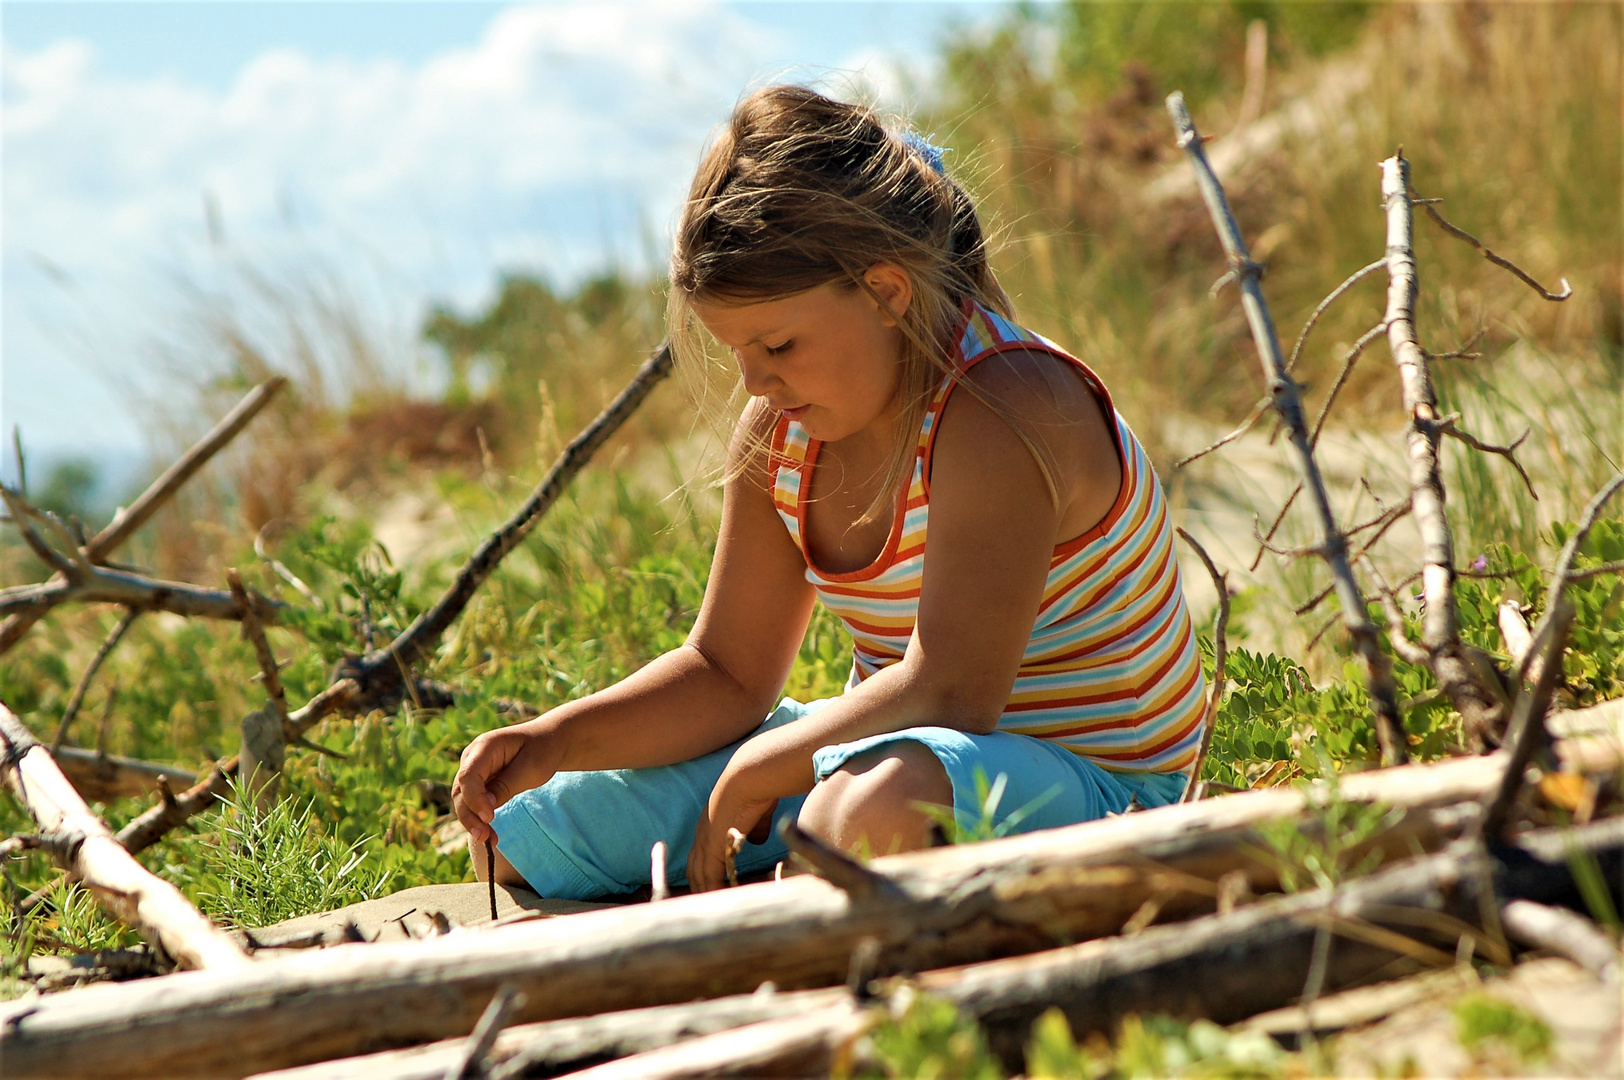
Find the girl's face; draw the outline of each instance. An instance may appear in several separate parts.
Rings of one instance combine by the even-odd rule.
[[[713,335],[732,350],[740,366],[746,391],[786,416],[801,423],[811,437],[830,443],[870,429],[890,437],[888,422],[897,395],[904,338],[896,322],[865,290],[837,281],[783,298],[740,304],[694,303],[693,312]],[[908,276],[892,264],[879,263],[865,273],[865,280],[899,315],[905,312],[912,295]]]

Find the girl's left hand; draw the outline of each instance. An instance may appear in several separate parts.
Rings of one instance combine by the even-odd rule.
[[[730,829],[735,829],[749,837],[753,843],[765,840],[778,799],[771,796],[753,795],[747,792],[746,776],[725,771],[713,790],[707,806],[700,816],[688,862],[687,875],[690,887],[695,894],[723,887],[727,884],[727,864]]]

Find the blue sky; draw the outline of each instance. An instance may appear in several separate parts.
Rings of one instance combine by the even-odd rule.
[[[937,41],[950,26],[988,24],[1003,6],[989,3],[720,3],[684,0],[531,4],[354,2],[75,3],[7,0],[0,8],[0,425],[21,425],[25,446],[42,459],[78,452],[113,463],[139,461],[154,427],[172,421],[178,385],[218,371],[218,359],[200,351],[196,320],[227,308],[243,312],[271,351],[287,342],[262,302],[265,289],[321,291],[356,310],[393,366],[425,381],[433,374],[414,332],[430,301],[479,304],[503,270],[544,270],[560,280],[615,264],[643,268],[662,259],[669,223],[705,135],[746,85],[778,76],[862,81],[906,109],[911,78],[927,77]]]

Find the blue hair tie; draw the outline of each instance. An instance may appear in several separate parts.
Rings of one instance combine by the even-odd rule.
[[[908,130],[900,136],[906,146],[921,157],[937,175],[945,175],[944,153],[952,148],[937,147],[925,137],[912,130]]]

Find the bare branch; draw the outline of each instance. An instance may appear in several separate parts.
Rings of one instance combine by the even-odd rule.
[[[1389,640],[1396,654],[1411,664],[1427,666],[1431,657],[1424,647],[1417,645],[1409,640],[1404,616],[1393,589],[1387,585],[1372,561],[1367,555],[1363,560],[1367,570],[1377,587],[1382,607],[1387,619]]]
[[[1456,349],[1441,353],[1434,353],[1424,349],[1423,352],[1429,360],[1478,359],[1482,356],[1480,352],[1472,351],[1484,336],[1484,331],[1480,328],[1462,345]],[[1412,204],[1417,203],[1412,198]]]
[[[75,562],[56,550],[34,529],[33,522],[38,513],[20,493],[0,483],[0,499],[4,500],[10,512],[10,519],[31,551],[52,570],[64,575],[74,574],[76,568]]]
[[[86,560],[99,565],[177,491],[193,475],[240,432],[264,407],[287,380],[278,375],[256,387],[213,429],[179,459],[126,509],[121,509],[107,526],[83,545],[82,554]],[[0,604],[0,613],[6,616],[0,627],[0,655],[7,651],[60,600],[50,602],[36,601],[8,607]],[[65,585],[66,577],[59,569],[59,579],[46,585]],[[11,590],[0,591],[1,598]],[[145,606],[168,610],[157,605]]]
[[[1408,756],[1397,704],[1397,693],[1387,655],[1380,648],[1376,629],[1369,619],[1361,593],[1348,562],[1346,541],[1337,525],[1305,425],[1300,396],[1282,357],[1279,342],[1247,250],[1220,183],[1209,165],[1181,94],[1174,92],[1166,102],[1178,133],[1178,144],[1186,151],[1230,264],[1237,269],[1242,300],[1276,412],[1289,436],[1294,458],[1318,520],[1322,552],[1335,581],[1345,624],[1356,651],[1365,664],[1370,699],[1384,766],[1402,763]]]
[[[1459,633],[1459,618],[1454,589],[1455,580],[1453,538],[1445,511],[1445,493],[1440,462],[1439,438],[1453,421],[1439,418],[1439,407],[1426,356],[1418,344],[1414,321],[1417,285],[1408,161],[1398,154],[1382,162],[1382,193],[1387,222],[1386,245],[1389,274],[1388,300],[1385,318],[1390,349],[1398,371],[1406,414],[1406,455],[1409,467],[1410,497],[1422,543],[1423,594],[1422,643],[1429,656],[1431,670],[1473,739],[1483,742],[1500,726],[1504,715],[1495,686],[1488,686],[1465,656]]]
[[[1451,413],[1436,422],[1438,434],[1452,437],[1481,452],[1505,457],[1517,471],[1532,498],[1538,502],[1538,496],[1528,473],[1516,456],[1515,451],[1528,438],[1532,428],[1527,429],[1510,444],[1502,445],[1485,443],[1457,427],[1461,416],[1457,413]]]
[[[1560,302],[1567,300],[1572,294],[1572,289],[1565,277],[1560,279],[1561,293],[1553,294],[1532,277],[1515,264],[1490,250],[1475,237],[1449,222],[1434,208],[1434,204],[1442,200],[1415,199],[1413,189],[1409,189],[1409,194],[1412,198],[1413,204],[1421,206],[1423,210],[1438,226],[1451,235],[1471,245],[1490,262],[1512,273],[1547,301]]]
[[[1316,446],[1333,405],[1348,380],[1355,365],[1365,349],[1388,330],[1386,321],[1373,327],[1356,340],[1344,357],[1342,367],[1328,394],[1314,423],[1310,439],[1311,445]],[[1387,265],[1384,259],[1381,265]]]
[[[89,687],[102,665],[141,613],[139,609],[130,607],[102,644],[88,665],[67,705],[52,741],[51,750],[54,757],[62,746],[70,728],[82,705]]]
[[[254,551],[279,577],[292,587],[317,610],[325,610],[325,603],[310,587],[284,564],[267,553],[265,546],[266,533],[275,522],[269,522],[256,533],[254,544]]]
[[[1271,522],[1269,529],[1263,534],[1264,540],[1272,540],[1283,522],[1286,515],[1303,489],[1302,481],[1299,481],[1282,505],[1276,516]],[[1249,572],[1255,572],[1266,550],[1261,544],[1249,567]]]
[[[1172,469],[1177,470],[1207,455],[1240,438],[1253,428],[1269,407],[1271,403],[1269,398],[1263,398],[1258,401],[1239,426],[1207,447],[1174,463]]]
[[[1288,372],[1295,368],[1309,334],[1322,316],[1331,306],[1355,284],[1386,267],[1386,257],[1361,268],[1344,281],[1322,300],[1306,322],[1294,346],[1287,364]]]
[[[1195,801],[1200,795],[1202,769],[1209,752],[1214,729],[1226,682],[1227,648],[1226,630],[1230,613],[1227,574],[1220,572],[1202,545],[1180,526],[1176,532],[1195,552],[1212,578],[1218,600],[1218,609],[1214,623],[1214,672],[1213,683],[1205,709],[1202,741],[1180,802]]]
[[[1324,545],[1310,545],[1295,547],[1285,547],[1273,544],[1264,536],[1260,528],[1260,522],[1254,516],[1254,536],[1263,550],[1284,558],[1324,558],[1327,553]]]
[[[256,605],[244,585],[237,569],[233,567],[225,570],[231,593],[238,606],[242,633],[253,649],[260,667],[263,681],[274,715],[283,730],[284,738],[297,737],[288,735],[288,708],[276,660],[256,611]]]
[[[235,621],[239,618],[239,608],[229,591],[209,589],[187,583],[163,580],[97,565],[91,567],[87,574],[75,568],[76,581],[61,575],[43,583],[0,589],[0,614],[34,614],[41,616],[54,607],[67,602],[106,603],[189,616]],[[259,617],[265,622],[275,622],[284,605],[255,594],[254,601]]]
[[[1566,577],[1569,582],[1584,580],[1603,575],[1624,573],[1624,560],[1617,560],[1578,570],[1571,570]]]

